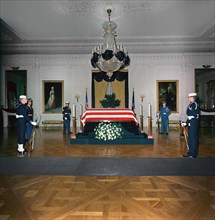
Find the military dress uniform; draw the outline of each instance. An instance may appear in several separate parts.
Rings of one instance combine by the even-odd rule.
[[[169,131],[168,122],[168,118],[170,114],[170,111],[168,107],[167,106],[163,106],[160,110],[159,114],[159,118],[161,118],[161,134],[162,134],[166,132],[167,135]]]
[[[71,112],[71,108],[69,106],[69,102],[65,103],[68,104],[67,106],[63,107],[63,112],[62,110],[64,124],[63,131],[64,135],[66,132],[69,134],[71,133],[70,126],[71,117],[70,119]]]
[[[189,151],[187,155],[187,156],[191,156],[191,157],[195,158],[198,156],[199,140],[198,134],[199,118],[199,107],[197,103],[195,102],[193,102],[188,105],[186,112],[188,119],[186,123],[187,123],[188,127],[188,141]]]
[[[26,133],[26,137],[27,141],[29,141],[31,137],[33,126],[30,122],[26,122],[27,131]],[[26,106],[27,110],[27,114],[30,120],[33,121],[33,109],[31,105],[28,105]],[[28,101],[33,101],[30,99],[28,99]]]
[[[16,114],[18,129],[18,140],[17,138],[18,147],[17,151],[20,153],[23,153],[25,151],[23,147],[23,146],[25,143],[26,126],[26,122],[31,122],[31,119],[28,117],[26,105],[20,102],[17,106],[16,109]]]

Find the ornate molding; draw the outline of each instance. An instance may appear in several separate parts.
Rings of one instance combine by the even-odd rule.
[[[215,66],[215,54],[211,53],[182,53],[172,54],[168,54],[164,53],[166,54],[139,54],[131,55],[131,61],[132,59],[131,65],[144,65],[148,64],[151,65],[163,65],[161,64],[170,65],[183,65],[190,66],[197,65],[200,69],[203,63],[208,63],[212,65]]]
[[[90,55],[92,50],[95,46],[95,42],[88,40],[89,41],[78,42],[80,43],[74,42],[76,43],[70,42],[66,42],[54,43],[51,41],[44,43],[43,42],[37,43],[29,43],[31,42],[25,43],[8,43],[2,44],[1,49],[2,54],[83,54]],[[143,41],[139,40],[140,41],[130,41],[128,42],[125,40],[122,41],[123,45],[127,47],[129,53],[179,53],[206,52],[210,52],[214,53],[214,41],[197,41],[191,40],[183,42],[184,41],[169,41],[169,42],[159,39],[159,40],[151,42],[147,40]]]
[[[129,53],[171,53],[210,52],[214,52],[215,43],[214,42],[214,32],[215,22],[214,18],[202,31],[192,36],[170,36],[172,37],[164,36],[141,36],[137,37],[133,36],[117,38],[117,42],[122,44],[127,47]],[[166,0],[162,1],[136,0],[132,1],[124,0],[120,1],[108,0],[110,1],[103,0],[97,1],[89,0],[55,0],[50,2],[57,12],[63,14],[72,14],[96,16],[101,18],[107,21],[107,14],[106,9],[111,7],[113,12],[110,19],[117,19],[126,16],[135,16],[139,13],[153,13],[171,6],[172,4],[176,4],[177,1],[170,1]],[[46,40],[42,39],[38,40],[23,40],[16,35],[16,33],[11,33],[12,29],[4,23],[4,28],[10,35],[11,40],[4,39],[1,43],[1,50],[2,54],[90,54],[94,47],[102,42],[102,37],[94,38],[89,37],[65,39],[50,39]]]
[[[47,63],[47,62],[51,61],[52,62],[60,61],[73,62],[82,62],[82,63],[90,60],[90,56],[88,55],[6,55],[2,56],[3,65],[4,63],[5,65],[5,61],[12,63],[19,62],[20,65],[20,61],[21,62],[33,65],[34,64],[38,65],[39,64],[43,62]],[[189,60],[196,60],[200,61],[204,59],[211,60],[215,61],[214,60],[215,54],[209,53],[186,53],[188,54],[180,53],[171,54],[163,53],[157,53],[153,54],[131,54],[131,58],[137,60],[167,60],[173,59],[176,60],[184,60],[182,59]]]
[[[37,55],[4,55],[6,56],[2,56],[2,65],[7,66],[31,66],[29,67],[35,66],[35,62],[37,58]]]
[[[85,65],[90,67],[91,69],[90,60],[90,56],[88,55],[23,55],[19,54],[21,55],[8,55],[2,56],[2,65],[5,66],[15,66],[13,65],[22,66],[32,66],[37,67],[50,65],[54,66],[58,65],[75,66],[81,66]]]

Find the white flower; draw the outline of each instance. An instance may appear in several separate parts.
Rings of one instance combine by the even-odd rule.
[[[113,140],[118,138],[122,138],[122,134],[123,134],[122,130],[121,125],[120,123],[106,123],[102,122],[97,125],[98,126],[94,129],[95,133],[95,138],[106,141],[107,140]]]

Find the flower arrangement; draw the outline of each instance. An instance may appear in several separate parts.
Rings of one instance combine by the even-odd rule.
[[[119,123],[112,123],[102,122],[98,124],[94,130],[95,132],[95,138],[100,140],[104,140],[104,141],[117,139],[122,138],[122,133],[123,135],[121,124]]]

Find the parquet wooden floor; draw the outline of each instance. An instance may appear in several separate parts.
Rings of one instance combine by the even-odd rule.
[[[64,220],[68,219],[83,220],[104,220],[108,219],[137,220],[141,220],[145,219],[150,220],[170,220],[174,219],[179,220],[194,219],[211,220],[215,219],[215,177],[168,177],[170,176],[158,177],[85,177],[63,176],[4,176],[0,178],[1,182],[0,187],[0,220],[9,219],[24,220],[31,219],[46,220],[59,219]]]
[[[181,176],[140,176],[126,177],[111,176],[107,177],[93,176],[86,176],[82,177],[72,176],[0,176],[0,220],[78,220],[176,220],[215,220],[215,177]],[[40,128],[36,130],[35,150],[28,156],[37,157],[35,156],[46,157],[56,156],[73,157],[181,157],[186,151],[184,140],[177,130],[171,130],[168,136],[158,134],[154,128],[153,135],[155,139],[154,145],[138,146],[109,145],[97,146],[71,146],[68,141],[68,136],[63,136],[61,131],[57,130],[44,130]],[[5,156],[16,157],[16,131],[11,128],[4,130],[1,135],[0,144],[0,152],[1,156]],[[199,157],[215,157],[215,143],[214,130],[202,130],[200,134],[200,146]]]
[[[153,133],[154,141],[154,145],[73,145],[69,144],[69,136],[64,136],[62,133],[62,128],[54,129],[47,129],[37,128],[35,138],[35,147],[33,152],[28,156],[39,157],[54,157],[58,156],[69,157],[179,157],[187,152],[186,146],[184,138],[180,135],[179,130],[173,129],[169,132],[169,135],[159,135],[154,127]],[[17,156],[16,150],[17,132],[16,128],[7,128],[3,130],[0,136],[0,156]],[[201,129],[200,132],[200,136],[199,157],[215,157],[215,129]]]

